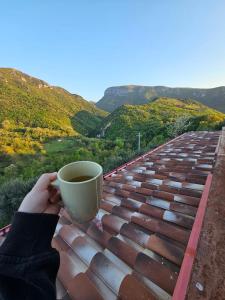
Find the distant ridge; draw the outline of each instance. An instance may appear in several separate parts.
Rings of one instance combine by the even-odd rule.
[[[120,106],[124,104],[130,104],[135,105],[148,103],[148,102],[160,97],[165,97],[183,99],[191,99],[196,100],[208,106],[216,109],[222,112],[225,112],[225,86],[218,87],[206,89],[196,88],[174,88],[163,86],[151,86],[129,85],[120,86],[110,87],[106,89],[104,95],[96,104],[96,106],[104,110],[111,112]]]

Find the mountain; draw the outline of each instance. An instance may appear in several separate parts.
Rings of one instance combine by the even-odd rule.
[[[208,107],[194,100],[182,100],[171,98],[159,98],[147,104],[141,105],[123,105],[118,108],[103,120],[99,130],[101,134],[112,139],[121,138],[131,142],[137,141],[137,133],[141,132],[143,139],[146,143],[158,135],[159,136],[167,137],[171,135],[171,130],[180,130],[180,132],[190,130],[199,130],[214,129],[225,120],[225,114],[222,113]]]
[[[76,132],[86,134],[108,114],[98,108],[94,104],[87,101],[78,95],[71,94],[63,88],[52,86],[42,80],[30,76],[15,69],[7,68],[0,68],[0,124],[5,122],[14,125],[12,126],[29,127],[34,127],[46,128],[54,130],[60,130],[66,132]]]
[[[225,86],[207,89],[189,88],[173,88],[162,86],[148,86],[128,85],[124,85],[126,86],[111,87],[105,90],[104,96],[96,103],[97,107],[110,112],[114,111],[118,107],[124,104],[130,104],[134,105],[139,104],[144,104],[159,97],[164,97],[184,99],[191,99],[196,100],[204,104],[223,112],[225,112]]]

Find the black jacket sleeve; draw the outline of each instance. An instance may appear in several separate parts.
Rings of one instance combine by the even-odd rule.
[[[55,229],[59,217],[57,215],[40,213],[29,213],[17,212],[14,217],[11,228],[4,242],[0,248],[0,300],[51,300],[56,299],[56,292],[55,283],[59,265],[59,255],[57,251],[51,247],[51,242]]]

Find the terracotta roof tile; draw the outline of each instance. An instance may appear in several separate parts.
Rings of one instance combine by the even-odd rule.
[[[113,206],[112,213],[112,214],[116,215],[124,219],[129,221],[130,220],[133,213],[133,212],[127,209],[120,206],[115,206],[114,208]]]
[[[107,285],[105,281],[101,279],[101,277],[96,274],[89,268],[86,273],[88,277],[92,282],[95,286],[96,288],[103,298],[104,299],[113,300],[117,300],[117,296],[115,292],[108,286]]]
[[[61,300],[65,299],[66,295],[67,297],[68,295],[66,290],[58,278],[56,280],[56,298],[57,300]]]
[[[143,300],[152,299],[169,300],[173,293],[174,289],[197,210],[208,173],[212,171],[214,165],[216,148],[219,136],[219,132],[190,132],[183,135],[163,146],[154,152],[150,153],[124,168],[105,178],[103,197],[100,203],[100,209],[95,219],[85,224],[79,224],[73,221],[65,210],[61,210],[61,215],[52,244],[60,253],[61,259],[57,282],[58,298],[62,299],[67,298],[79,300],[94,299],[121,300]]]
[[[127,275],[122,282],[120,287],[119,294],[120,299],[124,299],[123,300],[127,299],[138,300],[147,300],[145,299],[151,300],[155,300],[157,299],[145,285],[133,275]]]
[[[52,240],[52,247],[56,248],[59,251],[66,251],[71,247],[58,235],[56,235]]]
[[[149,237],[146,247],[151,250],[162,256],[166,258],[172,262],[180,266],[182,262],[183,258],[184,252],[182,249],[175,245],[161,238],[154,234]]]
[[[60,280],[65,288],[68,289],[68,286],[73,277],[77,275],[81,272],[83,272],[86,270],[85,265],[81,262],[78,263],[78,259],[75,260],[73,256],[68,254],[68,253],[61,251],[60,254],[60,265],[58,273],[59,280]]]
[[[149,235],[147,234],[137,226],[136,225],[132,223],[127,223],[129,224],[124,224],[121,229],[120,232],[123,236],[125,236],[129,238],[138,244],[144,247],[146,247],[149,237]]]
[[[81,273],[72,279],[68,287],[68,292],[71,298],[71,299],[76,300],[91,300],[89,299],[96,300],[104,300],[102,296],[101,296],[93,283],[88,277],[85,273]]]
[[[71,247],[73,250],[82,261],[87,265],[89,265],[92,259],[101,249],[97,249],[92,245],[88,242],[86,238],[82,236],[80,236],[75,239],[72,244]]]
[[[103,230],[100,230],[95,224],[91,224],[91,225],[88,229],[87,234],[93,239],[97,242],[104,248],[105,248],[108,242],[108,241],[111,237],[111,235],[107,232]]]
[[[133,199],[128,198],[126,199],[122,199],[121,204],[122,207],[125,207],[131,209],[129,210],[134,210],[134,211],[139,209],[143,203]]]
[[[143,253],[139,253],[136,260],[135,266],[135,270],[143,275],[148,278],[164,290],[169,293],[172,294],[173,291],[176,283],[177,278],[177,274],[176,274],[163,265]]]
[[[102,219],[102,225],[105,230],[112,234],[119,233],[120,231],[120,229],[124,223],[127,223],[127,221],[117,216],[111,215],[105,215]]]
[[[97,253],[92,260],[91,263],[90,267],[93,273],[94,273],[117,295],[119,291],[120,286],[125,276],[125,274],[110,260],[102,253]]]
[[[156,207],[154,207],[152,203],[152,205],[144,204],[142,204],[140,208],[139,209],[140,212],[147,215],[161,219],[163,218],[164,210],[160,208]],[[147,203],[151,204],[150,202]],[[170,203],[169,206],[170,208]]]

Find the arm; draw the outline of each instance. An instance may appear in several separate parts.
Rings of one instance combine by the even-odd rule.
[[[56,178],[56,173],[42,175],[32,190],[24,199],[18,211],[14,217],[10,231],[7,236],[5,241],[0,248],[0,299],[9,300],[19,299],[33,300],[40,299],[47,300],[56,299],[55,282],[56,276],[59,266],[59,255],[57,251],[51,247],[51,242],[59,216],[58,215],[60,208],[58,203],[60,199],[58,192],[50,186],[51,181]]]

